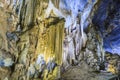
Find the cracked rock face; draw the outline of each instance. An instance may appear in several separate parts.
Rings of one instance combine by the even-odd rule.
[[[96,80],[103,79],[107,80],[114,78],[114,79],[118,78],[118,74],[120,73],[119,44],[119,28],[120,22],[119,18],[120,14],[119,13],[120,11],[119,0],[114,0],[116,1],[110,0],[70,0],[0,0],[0,45],[0,80],[31,80],[35,79],[42,80],[70,79],[87,80]],[[115,56],[114,53],[118,53]],[[90,77],[94,75],[96,77]],[[108,74],[107,72],[112,72]],[[111,77],[108,77],[109,74]]]

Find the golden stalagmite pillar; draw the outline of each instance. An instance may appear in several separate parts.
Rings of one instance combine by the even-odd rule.
[[[39,37],[37,46],[36,53],[37,56],[41,54],[43,55],[46,62],[47,64],[50,60],[54,60],[57,65],[61,65],[62,61],[62,46],[63,42],[64,28],[64,20],[57,18],[55,20],[50,18],[50,19],[47,20],[47,18],[44,23],[40,23],[39,25],[40,29],[38,37]],[[53,76],[51,76],[51,77],[55,76],[54,77],[58,76],[59,73],[60,75],[60,66],[58,66],[58,68],[57,66],[55,70],[57,70],[53,72]],[[54,21],[59,20],[59,22],[57,23]]]
[[[53,17],[45,18],[44,17],[45,11],[48,5],[48,0],[36,0],[35,10],[34,15],[34,20],[32,21],[36,21],[38,29],[38,36],[37,34],[38,39],[35,52],[36,57],[36,59],[38,55],[43,55],[46,62],[46,64],[51,60],[55,62],[58,66],[56,67],[52,73],[52,76],[51,73],[49,77],[49,74],[47,78],[46,77],[47,72],[45,72],[44,80],[45,79],[51,79],[53,80],[57,78],[60,78],[60,66],[62,63],[62,54],[63,50],[62,52],[63,48],[62,50],[63,43],[64,29],[64,19],[60,19],[57,17],[52,13],[51,12],[52,16]]]

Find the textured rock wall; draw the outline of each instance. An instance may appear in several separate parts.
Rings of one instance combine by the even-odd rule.
[[[1,74],[2,72],[4,76],[0,75],[2,76],[0,77],[2,80],[6,79],[17,80],[24,80],[32,78],[49,79],[54,79],[60,77],[60,66],[62,62],[62,46],[64,31],[64,19],[60,19],[57,17],[52,13],[51,15],[54,15],[50,18],[46,18],[44,17],[45,9],[46,9],[48,4],[48,0],[35,0],[37,1],[29,0],[15,0],[7,1],[9,2],[3,0],[2,2],[1,0],[0,12],[3,19],[1,20],[0,24],[1,32],[0,30],[1,40],[1,53],[0,51],[1,56],[0,61],[1,61],[0,66],[2,66],[1,69]],[[53,74],[51,75],[49,77],[49,74]],[[2,42],[5,41],[5,43]],[[6,29],[1,29],[4,28]]]
[[[104,47],[105,51],[109,52],[113,54],[118,54],[118,56],[120,52],[119,51],[119,33],[120,21],[119,23],[120,19],[120,13],[119,15],[120,11],[120,1],[118,0],[114,0],[116,1],[111,0],[107,1],[108,0],[103,0],[99,6],[98,10],[97,10],[95,15],[93,19],[93,23],[96,25],[97,25],[98,30],[101,32],[101,35],[103,39],[104,45]]]

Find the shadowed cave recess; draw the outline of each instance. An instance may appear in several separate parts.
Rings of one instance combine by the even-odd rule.
[[[0,80],[120,80],[120,0],[0,0]]]

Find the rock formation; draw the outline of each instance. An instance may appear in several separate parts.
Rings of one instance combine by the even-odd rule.
[[[0,0],[0,46],[0,80],[60,80],[102,80],[109,80],[113,79],[119,80],[120,70],[120,55],[119,44],[120,36],[119,38],[120,16],[120,0]]]

